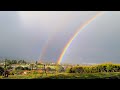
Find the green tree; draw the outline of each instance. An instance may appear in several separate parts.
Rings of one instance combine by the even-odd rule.
[[[63,67],[61,65],[57,65],[56,67],[56,71],[59,72],[64,72],[65,71]]]
[[[0,75],[2,75],[4,71],[4,68],[0,67]]]
[[[12,60],[11,63],[13,64],[17,64],[17,60]]]
[[[19,66],[14,69],[16,70],[24,70],[24,68],[20,66]]]
[[[75,73],[83,73],[84,71],[82,67],[75,67]]]
[[[37,65],[38,63],[36,60],[35,64]]]

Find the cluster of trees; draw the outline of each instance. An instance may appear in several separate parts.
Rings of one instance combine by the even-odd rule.
[[[11,60],[5,59],[5,63],[7,66],[13,64],[26,64],[28,63],[24,60]]]
[[[69,68],[66,69],[66,72],[71,73],[92,73],[105,72],[120,72],[120,65],[119,64],[115,64],[108,63],[104,64],[97,65],[89,66],[77,66]]]

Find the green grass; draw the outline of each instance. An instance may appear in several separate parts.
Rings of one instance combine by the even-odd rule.
[[[0,79],[120,79],[120,73],[118,72],[114,72],[110,73],[89,73],[85,74],[73,73],[60,73],[48,74],[47,77],[44,73],[42,77],[42,74],[37,74],[31,73],[27,75],[9,75],[9,77],[7,78],[3,78],[5,77],[0,76]]]

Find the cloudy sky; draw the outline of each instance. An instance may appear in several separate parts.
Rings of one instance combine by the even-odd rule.
[[[35,60],[55,61],[56,62],[60,55],[64,47],[70,38],[73,36],[77,29],[81,25],[92,17],[98,13],[98,11],[28,11],[0,11],[0,58],[14,58],[18,59]],[[62,63],[100,63],[109,61],[117,63],[120,63],[120,39],[119,41],[120,35],[120,12],[118,11],[107,11],[101,16],[96,18],[95,20],[85,27],[73,41],[70,46],[67,50],[62,60]]]

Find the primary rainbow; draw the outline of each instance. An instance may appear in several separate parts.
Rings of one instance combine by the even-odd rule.
[[[98,13],[87,21],[82,25],[79,27],[79,28],[73,36],[71,39],[70,37],[70,39],[66,45],[65,46],[61,54],[60,55],[60,56],[57,61],[57,64],[60,64],[64,55],[68,48],[71,44],[74,39],[76,38],[80,31],[84,28],[90,23],[94,20],[99,16],[103,14],[103,12],[98,12]]]

